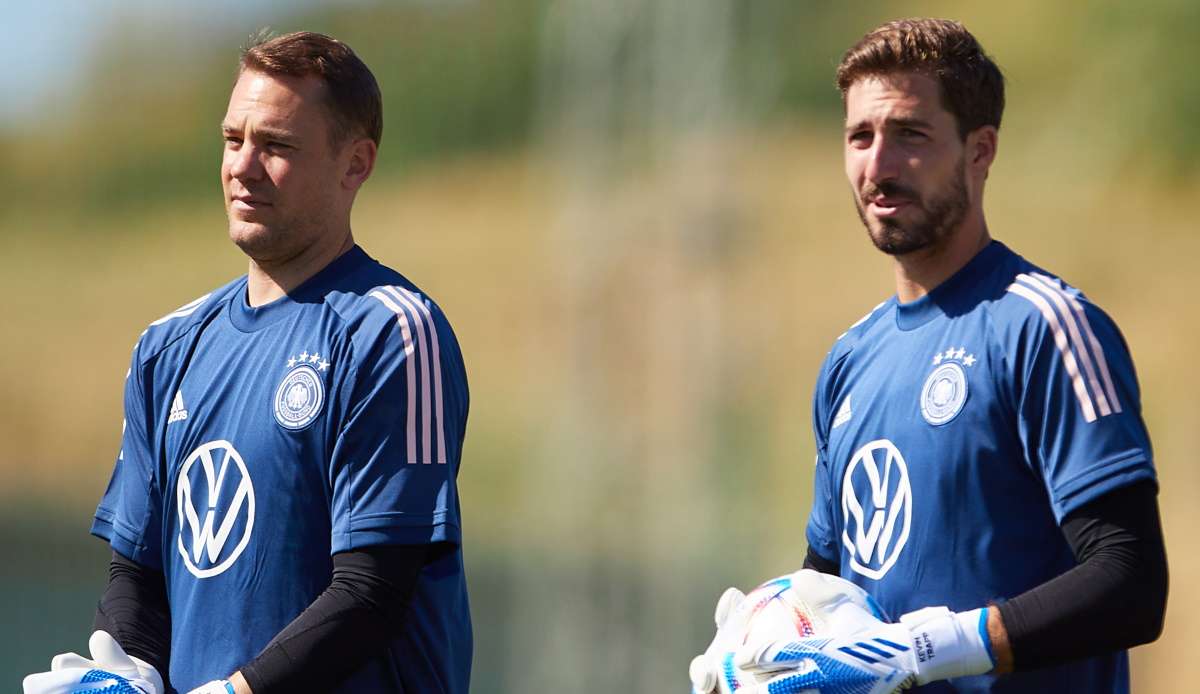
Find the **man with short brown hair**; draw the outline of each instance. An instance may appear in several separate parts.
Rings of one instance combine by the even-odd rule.
[[[945,19],[891,21],[868,34],[846,53],[836,75],[845,105],[844,161],[856,208],[874,246],[893,258],[896,293],[840,335],[821,368],[814,395],[813,424],[817,450],[814,500],[808,524],[806,568],[842,578],[797,576],[794,585],[836,586],[843,578],[866,590],[898,623],[886,623],[851,604],[852,585],[836,603],[838,630],[811,637],[752,645],[715,666],[710,652],[692,666],[697,690],[761,691],[884,692],[920,684],[924,691],[1056,692],[1126,692],[1130,688],[1126,649],[1158,638],[1165,609],[1167,570],[1156,500],[1157,482],[1131,357],[1114,322],[1077,290],[992,239],[983,215],[983,190],[997,151],[1005,88],[1000,71],[962,24]]]
[[[126,380],[123,442],[108,489],[99,504],[91,531],[111,545],[110,581],[97,609],[90,659],[67,653],[53,659],[51,671],[26,677],[25,694],[91,691],[150,694],[178,691],[237,694],[303,691],[467,693],[473,647],[462,555],[457,479],[468,408],[467,381],[456,337],[438,306],[404,277],[369,257],[354,241],[349,220],[354,198],[373,170],[382,129],[381,98],[374,76],[348,46],[325,35],[300,32],[259,42],[244,52],[221,129],[224,141],[221,177],[231,239],[249,258],[248,274],[152,322],[137,343]]]

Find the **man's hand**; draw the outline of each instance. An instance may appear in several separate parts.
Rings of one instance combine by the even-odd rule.
[[[165,694],[162,678],[153,666],[139,659],[127,655],[113,637],[104,631],[95,631],[89,640],[90,660],[75,653],[59,654],[52,659],[50,671],[27,676],[23,682],[24,694],[71,694],[102,691],[106,694]]]
[[[734,654],[734,663],[742,670],[753,674],[757,683],[746,688],[746,694],[765,694],[779,692],[819,691],[825,694],[857,693],[866,694],[886,694],[910,687],[917,682],[918,663],[907,628],[900,624],[880,624],[876,627],[845,636],[813,637],[790,641],[781,641],[745,647]]]
[[[717,691],[722,658],[733,651],[740,644],[749,615],[748,611],[741,609],[747,596],[738,589],[730,586],[719,598],[714,615],[717,631],[705,653],[694,658],[689,667],[689,676],[692,682],[692,694],[706,694]]]
[[[757,684],[746,693],[816,690],[832,693],[853,691],[884,694],[942,679],[985,673],[994,668],[986,632],[987,608],[956,614],[944,607],[927,608],[902,616],[899,623],[887,624],[851,598],[859,588],[835,576],[815,575],[795,584],[796,589],[826,618],[828,629],[812,637],[746,645],[733,655],[736,666],[755,675]]]
[[[214,680],[192,690],[187,694],[235,694],[234,686],[227,680]]]
[[[742,670],[734,661],[735,652],[747,645],[771,642],[788,643],[802,637],[842,633],[858,626],[842,623],[851,618],[839,607],[844,603],[856,605],[862,613],[884,617],[883,613],[865,591],[851,583],[810,570],[803,570],[765,582],[745,596],[735,588],[728,589],[719,602],[716,611],[717,633],[705,653],[694,658],[689,668],[693,694],[748,692],[754,690],[760,673]]]

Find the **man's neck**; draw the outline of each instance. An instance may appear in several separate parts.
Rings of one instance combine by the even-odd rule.
[[[962,268],[992,241],[983,221],[981,217],[972,223],[965,223],[948,238],[945,243],[893,258],[897,297],[901,303],[907,303],[923,297]]]
[[[341,244],[326,244],[316,243],[290,258],[280,261],[257,261],[251,257],[249,264],[247,290],[247,301],[251,307],[258,307],[276,300],[285,295],[322,270],[332,262],[354,246],[354,239],[348,230]]]

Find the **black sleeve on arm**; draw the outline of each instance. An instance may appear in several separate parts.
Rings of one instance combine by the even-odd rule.
[[[379,653],[397,633],[406,616],[420,572],[427,561],[449,548],[448,544],[405,546],[378,546],[334,554],[331,584],[311,605],[277,635],[258,656],[239,670],[255,694],[300,691],[327,691]]]
[[[168,676],[171,627],[164,574],[160,571],[146,567],[114,551],[109,568],[109,583],[98,604],[93,629],[109,632],[129,655],[138,657],[154,666],[166,683]]]
[[[1075,568],[998,606],[1012,646],[1015,670],[1022,671],[1060,664],[1085,657],[1133,647],[1156,639],[1162,631],[1168,584],[1167,567],[1154,481],[1142,481],[1106,494],[1068,515],[1061,526],[1079,564]]]
[[[809,546],[805,557],[802,568],[812,569],[821,573],[830,574],[835,576],[839,575],[839,565],[828,560],[815,552],[811,546]]]

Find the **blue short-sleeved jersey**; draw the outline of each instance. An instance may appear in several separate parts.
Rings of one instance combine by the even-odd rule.
[[[812,549],[840,566],[840,574],[867,589],[893,617],[931,604],[964,610],[1012,597],[1068,570],[1076,563],[1059,526],[1065,515],[1106,493],[1138,480],[1155,478],[1150,443],[1140,415],[1139,391],[1129,353],[1114,323],[1079,292],[1024,260],[999,242],[992,242],[958,273],[924,297],[905,305],[889,298],[837,340],[821,369],[814,397],[813,422],[818,452],[814,502],[806,534]],[[1059,667],[1001,677],[983,676],[930,685],[928,690],[1040,692],[1128,690],[1127,656],[1123,651]]]
[[[349,692],[467,692],[472,648],[471,630],[461,550],[460,510],[456,485],[468,408],[467,380],[456,338],[439,308],[407,280],[354,247],[286,297],[256,309],[247,306],[244,277],[153,322],[136,345],[126,384],[123,447],[91,530],[128,558],[165,572],[172,625],[169,681],[179,692],[228,675],[247,663],[331,583],[331,554],[374,545],[446,542],[457,548],[423,570],[401,635],[338,690]]]

